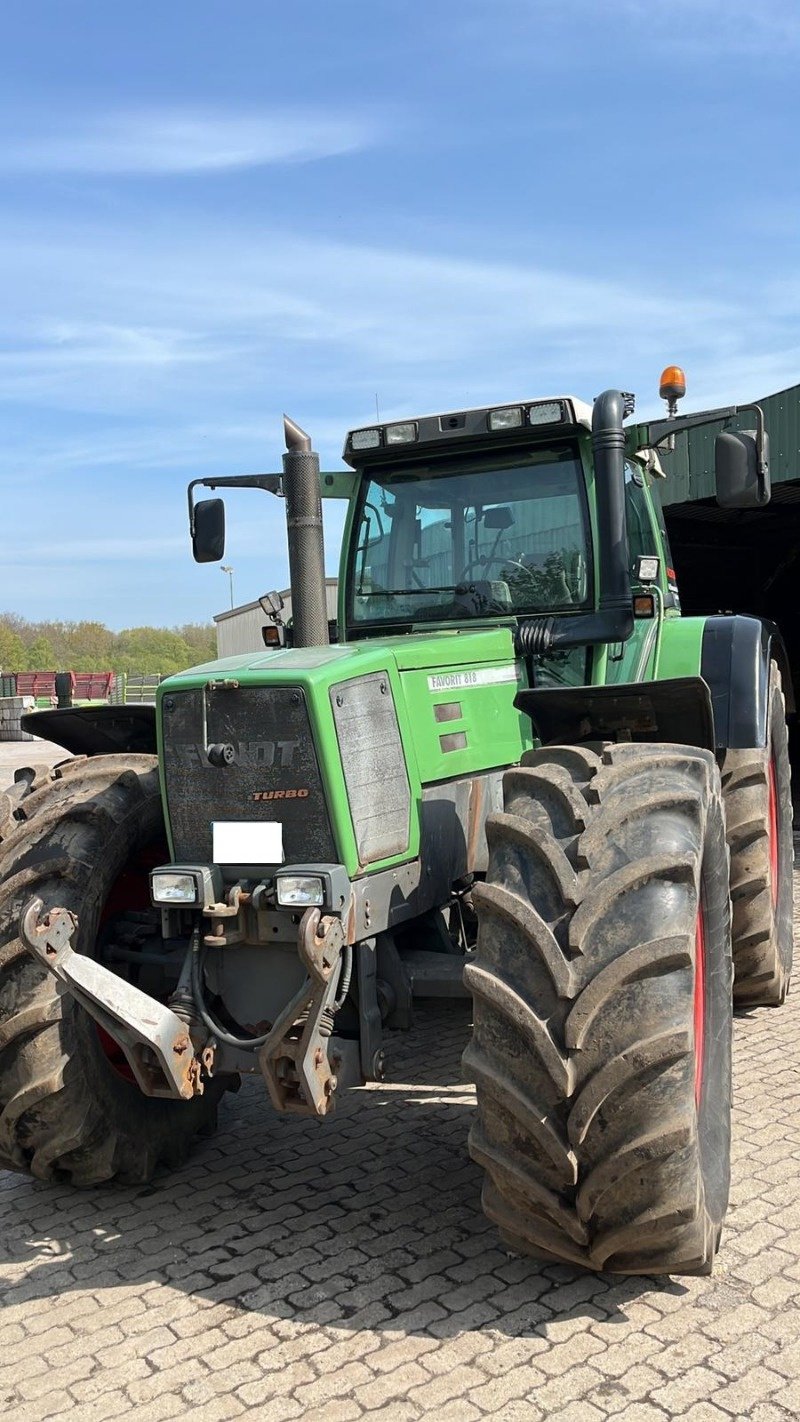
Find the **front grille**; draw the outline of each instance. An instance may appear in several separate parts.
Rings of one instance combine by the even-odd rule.
[[[212,821],[280,821],[283,826],[284,860],[288,863],[331,863],[337,859],[304,693],[301,689],[268,686],[225,688],[212,686],[168,693],[162,700],[163,755],[166,796],[176,862],[212,863]],[[233,746],[234,762],[217,766],[209,763],[208,748],[215,745]]]

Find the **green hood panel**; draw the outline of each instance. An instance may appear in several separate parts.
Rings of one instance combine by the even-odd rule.
[[[387,668],[392,662],[398,670],[459,667],[466,664],[513,660],[512,628],[494,623],[476,630],[449,629],[389,638],[378,638],[325,647],[287,648],[264,652],[256,651],[199,665],[167,679],[159,688],[159,695],[216,680],[234,678],[245,684],[259,684],[299,682],[305,685],[329,683]]]
[[[419,850],[419,818],[423,787],[516,763],[530,742],[530,723],[512,705],[517,686],[525,681],[521,664],[515,660],[511,627],[494,624],[474,629],[433,629],[427,633],[330,646],[249,653],[192,668],[161,683],[158,695],[158,725],[163,765],[164,698],[215,682],[235,682],[242,688],[296,687],[304,693],[338,855],[351,873],[359,872],[360,867],[336,727],[337,686],[379,674],[389,683],[410,791],[407,844],[388,859],[369,865],[371,871],[412,858]],[[237,698],[236,689],[213,694]],[[213,818],[213,804],[199,811]],[[368,728],[371,718],[367,714],[362,723]]]

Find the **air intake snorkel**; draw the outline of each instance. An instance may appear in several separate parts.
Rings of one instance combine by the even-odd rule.
[[[631,636],[634,624],[629,573],[629,555],[625,511],[625,433],[622,420],[632,412],[632,397],[615,390],[607,390],[596,399],[593,406],[591,435],[596,489],[599,573],[599,592],[597,608],[591,612],[574,615],[565,614],[528,618],[521,621],[516,632],[516,649],[523,655],[541,655],[553,650],[583,645],[622,642]]]

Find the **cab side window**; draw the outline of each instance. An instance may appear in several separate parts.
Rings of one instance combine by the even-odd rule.
[[[672,554],[664,514],[660,491],[658,484],[650,484],[650,496],[652,500],[654,514],[660,533],[665,561],[665,567],[664,571],[666,582],[665,606],[680,610],[679,593],[676,578],[675,565]]]
[[[631,573],[638,557],[644,555],[659,556],[659,546],[651,515],[649,502],[644,487],[644,473],[632,463],[626,463],[625,477],[626,514]]]

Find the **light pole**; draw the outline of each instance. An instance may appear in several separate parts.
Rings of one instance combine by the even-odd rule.
[[[230,588],[230,602],[231,610],[233,610],[234,606],[233,574],[234,570],[232,566],[228,565],[221,565],[221,571],[229,576]]]

